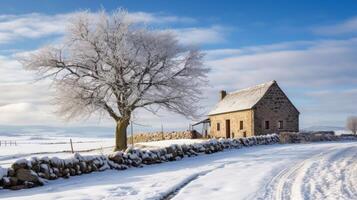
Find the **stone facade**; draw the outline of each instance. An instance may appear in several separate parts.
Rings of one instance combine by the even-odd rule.
[[[221,114],[210,116],[211,125],[210,130],[210,136],[211,136],[219,138],[227,138],[227,135],[231,138],[249,137],[254,135],[253,124],[252,126],[253,118],[253,110],[244,110],[246,111],[241,111]],[[228,135],[227,132],[227,126],[229,122],[230,124],[229,130],[230,128]],[[217,125],[218,126],[220,126],[218,131]],[[241,122],[243,126],[241,128]]]
[[[259,102],[253,107],[254,113],[254,123],[255,135],[259,135],[272,133],[289,132],[299,132],[299,112],[290,101],[288,98],[276,83],[271,86],[267,92]],[[267,122],[269,123],[269,127],[265,127]]]
[[[229,112],[216,114],[209,116],[210,122],[210,136],[220,138],[220,137],[227,138],[231,138],[248,137],[257,135],[261,135],[284,132],[299,132],[299,112],[284,93],[275,81],[258,87],[267,87],[265,92],[261,95],[260,99],[256,102],[248,109]],[[256,90],[257,87],[253,88]]]

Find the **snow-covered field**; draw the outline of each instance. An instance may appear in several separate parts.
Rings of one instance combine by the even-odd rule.
[[[114,143],[114,138],[83,137],[75,137],[55,136],[23,135],[17,136],[0,136],[1,145],[0,148],[0,166],[7,167],[17,160],[23,158],[30,158],[34,156],[40,157],[43,156],[51,156],[66,157],[72,155],[71,150],[70,139],[72,139],[73,147],[74,151],[82,153],[80,154],[85,154],[102,153],[109,152],[113,149]],[[10,141],[12,142],[10,146]]]
[[[282,145],[266,145],[230,150],[213,154],[187,158],[180,161],[165,163],[120,171],[111,170],[78,176],[66,180],[60,179],[52,181],[42,187],[18,191],[10,191],[6,190],[0,191],[0,199],[113,199],[176,199],[273,199],[357,199],[357,142],[331,142],[327,143],[296,144]]]

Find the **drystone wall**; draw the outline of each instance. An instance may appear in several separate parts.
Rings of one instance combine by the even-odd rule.
[[[335,135],[334,132],[322,131],[318,131],[316,132],[283,132],[279,134],[280,143],[284,144],[287,143],[306,143],[313,142],[332,141],[340,141],[353,140],[357,140],[357,136],[345,135]]]
[[[55,157],[51,158],[47,157],[26,159],[17,160],[10,168],[0,168],[0,189],[7,189],[16,190],[45,185],[48,181],[60,178],[68,178],[97,171],[102,171],[110,169],[115,170],[124,170],[133,167],[141,167],[145,165],[157,164],[170,161],[182,160],[185,157],[197,156],[203,154],[209,154],[221,151],[225,149],[238,149],[247,146],[273,144],[279,142],[279,136],[275,134],[270,135],[260,136],[247,138],[231,139],[212,139],[193,144],[185,145],[172,145],[168,147],[152,149],[129,148],[125,151],[119,151],[109,155],[85,156],[76,153],[71,159],[62,159]]]
[[[134,134],[134,143],[145,142],[157,141],[164,140],[183,139],[195,139],[202,138],[202,135],[196,131],[194,130],[190,131],[177,131],[167,132],[161,133],[163,132],[146,133],[142,133]],[[132,142],[132,138],[130,135],[128,138],[128,143],[130,143]]]

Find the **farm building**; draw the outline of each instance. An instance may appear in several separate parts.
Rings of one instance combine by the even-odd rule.
[[[247,137],[255,135],[260,135],[272,133],[287,132],[297,132],[299,129],[299,112],[275,81],[270,81],[270,82],[234,92],[230,93],[223,91],[220,92],[220,100],[214,108],[208,115],[209,119],[208,120],[210,125],[209,134],[212,137],[221,137],[228,138]]]

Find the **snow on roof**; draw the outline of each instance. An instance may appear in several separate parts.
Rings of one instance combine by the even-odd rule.
[[[266,83],[258,85],[227,94],[222,100],[218,102],[215,107],[208,115],[212,115],[224,113],[229,112],[238,111],[247,109],[251,109],[264,95],[267,91],[276,81],[271,81]]]

